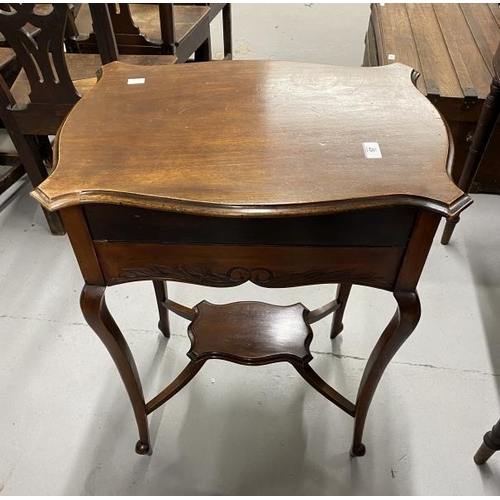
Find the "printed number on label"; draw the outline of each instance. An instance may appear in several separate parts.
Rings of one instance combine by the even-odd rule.
[[[366,158],[382,158],[382,156],[379,144],[376,142],[366,142],[362,143],[364,154]]]
[[[129,85],[140,84],[144,84],[145,82],[145,78],[130,78],[127,80],[127,84]]]

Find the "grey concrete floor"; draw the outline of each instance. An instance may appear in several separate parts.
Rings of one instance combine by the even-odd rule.
[[[486,430],[500,417],[499,395],[500,355],[500,270],[498,218],[500,203],[499,196],[475,195],[475,204],[466,212],[449,247],[434,243],[419,288],[424,313],[417,329],[387,369],[372,404],[365,433],[366,457],[350,459],[349,452],[353,420],[315,392],[286,364],[247,368],[218,361],[209,362],[188,386],[150,417],[154,449],[152,457],[140,457],[133,452],[137,437],[133,414],[121,381],[104,347],[83,320],[78,300],[83,282],[67,238],[49,235],[40,208],[29,196],[29,185],[24,179],[0,197],[0,482],[1,495],[86,494],[181,494],[427,494],[475,495],[500,493],[500,454],[480,469],[471,459]],[[135,355],[148,399],[164,387],[185,366],[188,343],[185,320],[172,317],[173,336],[167,341],[159,334],[152,285],[146,282],[109,288],[107,300]],[[315,369],[349,398],[353,398],[369,353],[396,306],[389,293],[355,286],[348,305],[343,335],[331,343],[328,318],[316,324],[312,347]],[[249,284],[225,291],[171,283],[171,297],[192,306],[204,298],[217,303],[238,300],[263,300],[283,305],[301,301],[310,309],[331,300],[336,286],[318,286],[289,290],[263,290]],[[248,24],[263,28],[256,20],[282,16],[284,11],[235,6],[235,40],[245,40],[259,58],[273,56],[260,50]],[[345,26],[356,25],[362,34],[367,21],[365,4],[343,13]],[[360,65],[362,37],[345,64]],[[318,17],[338,13],[334,6],[318,7]],[[316,4],[300,4],[291,8],[313,14]],[[246,25],[246,35],[237,34],[238,26]],[[278,57],[291,60],[296,54],[290,52]]]

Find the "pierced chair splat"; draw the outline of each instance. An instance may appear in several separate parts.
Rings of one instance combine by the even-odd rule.
[[[0,117],[12,140],[32,184],[35,188],[46,178],[51,164],[51,148],[46,137],[56,134],[62,122],[79,99],[94,86],[97,80],[96,73],[101,66],[101,57],[97,54],[66,54],[64,48],[64,40],[69,9],[67,4],[54,4],[49,10],[46,5],[32,4],[2,4],[0,11],[0,31],[13,49],[21,66],[21,71],[9,90],[5,82],[0,82]],[[161,61],[153,56],[124,56],[124,61],[136,64],[171,64],[175,62],[175,56],[162,56]],[[64,234],[65,231],[59,213],[44,210],[50,230],[55,234]],[[27,26],[36,28],[36,39],[31,33]]]

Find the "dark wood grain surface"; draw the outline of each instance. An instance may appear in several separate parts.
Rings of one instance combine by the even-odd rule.
[[[417,210],[404,207],[375,209],[367,211],[357,211],[308,217],[276,218],[237,218],[207,217],[175,213],[154,211],[115,205],[90,204],[83,207],[88,226],[94,241],[114,241],[152,243],[175,243],[252,244],[284,245],[327,246],[405,246],[409,240]]]
[[[364,66],[377,66],[397,62],[409,65],[422,73],[416,85],[433,103],[447,122],[452,133],[455,147],[454,161],[451,170],[452,179],[458,184],[484,100],[488,94],[493,72],[493,55],[500,40],[500,7],[496,4],[474,3],[419,3],[397,4],[371,4],[372,12],[365,41]],[[497,159],[500,152],[500,128],[497,128],[471,189],[472,192],[500,193],[500,172]]]
[[[243,364],[265,364],[275,361],[287,361],[291,358],[302,363],[309,362],[312,358],[309,348],[312,338],[312,331],[306,320],[308,311],[301,303],[284,307],[258,302],[243,302],[227,304],[213,304],[203,301],[195,306],[196,315],[188,330],[192,345],[188,355],[193,360],[216,358]]]
[[[210,357],[251,365],[288,360],[311,386],[355,419],[352,456],[365,454],[362,435],[370,403],[387,364],[416,327],[421,313],[416,287],[441,215],[453,216],[470,203],[470,198],[453,185],[445,171],[450,161],[448,132],[438,112],[414,86],[413,69],[399,64],[380,68],[344,68],[303,63],[239,61],[156,67],[130,66],[117,62],[104,66],[102,79],[77,104],[58,133],[56,169],[34,194],[48,209],[60,208],[86,284],[81,297],[82,312],[113,358],[130,397],[139,431],[138,454],[151,452],[147,415],[169,400],[191,380]],[[105,286],[141,280],[154,280],[162,334],[169,335],[167,311],[192,320],[190,362],[167,387],[147,403],[130,349],[106,307]],[[398,308],[376,345],[365,368],[355,405],[330,386],[309,365],[310,323],[336,312],[331,335],[338,335],[351,284],[365,285],[392,291]],[[214,287],[234,287],[249,281],[261,287],[280,288],[341,282],[337,298],[310,313],[300,305],[284,307],[245,302],[214,306],[204,302],[192,309],[168,299],[163,281],[176,281]],[[371,158],[362,150],[365,142],[380,144],[381,157]],[[145,79],[132,85],[129,79]]]
[[[394,62],[399,62],[410,65],[423,74],[418,86],[424,93],[430,93],[433,81],[440,97],[454,99],[463,98],[469,83],[476,91],[479,99],[484,99],[488,93],[493,72],[491,62],[497,45],[500,40],[500,10],[496,4],[409,4],[372,4],[372,15],[375,17],[373,27],[376,31],[378,64],[382,65]]]
[[[445,215],[455,213],[469,203],[447,176],[448,135],[439,114],[412,84],[412,69],[399,64],[380,68],[352,68],[300,63],[260,61],[239,61],[168,67],[136,67],[119,63],[107,65],[99,82],[75,107],[61,128],[57,149],[59,158],[54,174],[35,191],[34,196],[50,210],[76,204],[93,202],[116,203],[210,215],[238,215],[266,216],[270,213],[300,215],[374,206],[404,204],[427,207]],[[382,158],[374,159],[364,158],[363,142],[379,142]],[[128,85],[128,78],[145,78],[145,84]]]
[[[216,287],[238,286],[248,281],[267,288],[278,288],[317,284],[346,282],[366,285],[388,290],[392,289],[397,278],[400,262],[406,249],[398,247],[343,247],[333,248],[325,247],[284,247],[257,245],[250,246],[238,245],[201,245],[189,244],[169,245],[132,243],[95,242],[94,248],[107,284],[111,285],[125,282],[147,280],[169,280]]]

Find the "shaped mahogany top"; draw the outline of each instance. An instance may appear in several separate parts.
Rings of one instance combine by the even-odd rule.
[[[167,66],[136,66],[115,62],[104,67],[98,84],[76,104],[59,131],[56,149],[57,162],[54,172],[32,193],[49,211],[83,203],[109,203],[209,215],[246,216],[299,215],[332,212],[355,208],[395,205],[421,206],[446,215],[456,214],[471,201],[452,183],[447,174],[449,143],[446,128],[439,114],[412,84],[412,69],[400,64],[377,68],[336,67],[316,64],[272,61],[228,61]],[[379,144],[381,158],[366,158],[363,143]],[[129,83],[133,79],[144,79],[144,83]]]

